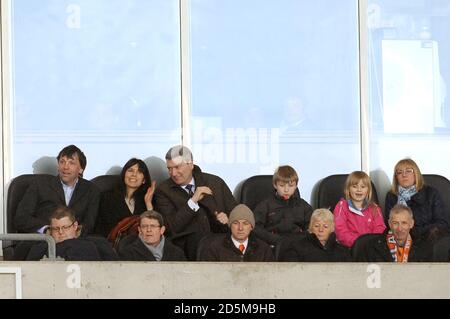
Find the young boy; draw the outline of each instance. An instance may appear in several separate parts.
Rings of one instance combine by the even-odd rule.
[[[268,243],[270,245],[275,245],[284,237],[306,231],[308,227],[312,213],[312,208],[306,201],[301,198],[297,189],[298,183],[298,176],[295,170],[290,166],[279,166],[275,172],[273,178],[273,185],[275,189],[274,195],[259,204],[254,211],[256,222],[255,232],[256,236]]]

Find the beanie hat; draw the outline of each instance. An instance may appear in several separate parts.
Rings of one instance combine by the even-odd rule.
[[[253,212],[251,211],[249,207],[243,204],[239,204],[232,210],[229,216],[229,225],[231,226],[232,223],[237,220],[246,220],[251,223],[252,227],[255,228],[255,220]]]

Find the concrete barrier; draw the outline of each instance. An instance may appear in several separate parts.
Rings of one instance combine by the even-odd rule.
[[[118,262],[5,262],[0,262],[0,298],[14,298],[19,295],[25,298],[184,298],[218,298],[222,299],[233,298],[382,298],[450,298],[450,263],[375,264],[353,263],[182,263],[168,262],[164,263]],[[19,270],[19,275],[14,270]]]

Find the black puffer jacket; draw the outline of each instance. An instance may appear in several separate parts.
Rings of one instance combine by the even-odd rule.
[[[385,232],[369,240],[361,250],[359,254],[355,257],[357,261],[366,262],[393,262],[394,260],[389,250],[387,243],[387,232],[390,230],[386,230]],[[432,243],[420,239],[414,232],[411,232],[412,244],[408,257],[408,262],[431,262],[433,257]]]
[[[275,245],[284,237],[301,232],[304,232],[308,228],[313,209],[307,202],[300,197],[298,192],[294,193],[287,201],[279,197],[275,190],[272,197],[262,202],[256,207],[254,211],[256,226],[254,231],[257,237],[263,240],[270,245]]]
[[[56,244],[56,256],[64,258],[67,261],[114,261],[118,260],[118,257],[112,248],[111,244],[104,238],[95,236],[87,236],[72,239],[68,239]],[[41,242],[33,245],[26,259],[27,260],[39,260],[47,255],[47,243]]]
[[[330,234],[330,236],[326,244],[323,246],[314,233],[308,233],[305,237],[295,241],[292,241],[279,257],[279,261],[308,262],[347,262],[352,261],[350,251],[345,247],[337,243],[335,233]]]
[[[448,212],[438,190],[430,186],[425,185],[422,189],[413,196],[411,198],[407,203],[408,207],[412,208],[414,220],[414,230],[417,235],[423,237],[429,236],[430,231],[437,229],[447,231],[449,228],[449,221]],[[398,195],[388,192],[386,196],[385,207],[385,221],[388,226],[388,221],[389,213],[393,206],[397,204],[398,200]]]

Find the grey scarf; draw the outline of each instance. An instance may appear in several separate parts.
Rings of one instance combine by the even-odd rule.
[[[398,204],[401,204],[407,206],[407,201],[409,201],[411,197],[417,193],[415,185],[411,186],[412,187],[405,188],[399,185],[398,188]]]

